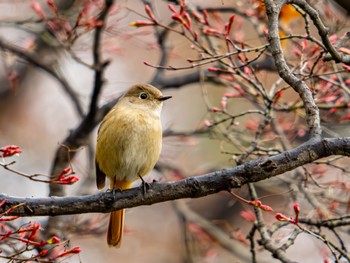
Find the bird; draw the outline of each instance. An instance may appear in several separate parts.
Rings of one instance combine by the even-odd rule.
[[[140,179],[145,183],[142,177],[146,176],[154,167],[159,158],[162,145],[162,127],[160,118],[163,102],[173,96],[163,96],[160,90],[149,84],[137,84],[129,88],[125,93],[103,119],[98,130],[95,159],[96,171],[96,182],[98,190],[104,188],[107,176],[110,183],[110,189],[114,191],[118,189],[121,190],[130,189],[133,182]],[[111,212],[109,222],[107,237],[107,244],[111,247],[120,247],[123,236],[125,209],[121,209],[116,211]]]

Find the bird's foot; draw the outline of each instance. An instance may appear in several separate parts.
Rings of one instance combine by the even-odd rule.
[[[113,194],[114,198],[117,193],[122,191],[122,189],[118,188],[115,188],[111,189],[107,189],[106,192],[109,193],[111,192]]]
[[[151,184],[145,181],[142,177],[142,176],[139,175],[140,180],[141,178],[141,183],[140,188],[141,186],[144,195],[145,195],[147,191],[151,188]]]

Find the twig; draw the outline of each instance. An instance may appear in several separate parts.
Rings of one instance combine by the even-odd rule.
[[[332,44],[329,38],[328,37],[329,30],[323,23],[317,10],[312,7],[304,0],[287,0],[288,3],[292,3],[299,6],[301,8],[308,14],[316,27],[321,38],[323,43],[335,62],[337,63],[341,62],[349,65],[350,63],[350,55],[346,55],[337,51],[335,47]]]
[[[261,239],[259,242],[265,249],[271,252],[273,257],[279,260],[284,263],[291,263],[294,262],[290,260],[286,257],[285,250],[281,247],[279,248],[274,245],[273,244],[271,240],[271,236],[268,231],[264,222],[262,212],[261,210],[255,207],[254,208],[254,209],[256,217],[256,222],[255,224],[258,231],[260,233]],[[257,200],[258,198],[257,194],[256,193],[255,188],[252,183],[251,185],[249,182],[248,186],[250,195],[251,195],[252,200]]]

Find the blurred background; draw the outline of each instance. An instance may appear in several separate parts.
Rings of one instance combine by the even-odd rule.
[[[12,168],[27,174],[50,174],[57,149],[72,130],[76,128],[88,110],[93,88],[94,70],[84,65],[93,63],[92,56],[93,31],[86,27],[74,41],[68,39],[64,33],[66,24],[74,25],[78,14],[85,8],[94,15],[105,1],[54,1],[64,22],[55,24],[50,28],[40,21],[40,12],[32,3],[38,4],[46,18],[55,16],[47,1],[2,0],[0,4],[0,79],[0,146],[12,144],[20,146],[23,153],[5,161],[16,161]],[[71,245],[80,245],[82,249],[81,255],[70,258],[66,262],[200,262],[252,262],[246,237],[252,224],[241,213],[251,208],[227,193],[221,193],[196,200],[181,200],[128,209],[126,213],[126,230],[122,246],[119,250],[108,248],[105,241],[105,232],[108,222],[108,215],[94,214],[70,216],[65,219],[66,237],[71,240]],[[233,90],[221,81],[204,81],[200,75],[206,73],[210,64],[192,69],[162,71],[163,77],[174,84],[159,82],[164,94],[173,96],[164,106],[162,116],[163,128],[168,135],[164,137],[162,153],[158,168],[149,175],[147,180],[170,181],[185,177],[198,175],[224,168],[235,166],[237,160],[232,153],[238,149],[225,142],[226,135],[221,130],[227,126],[221,126],[209,133],[201,133],[209,122],[217,121],[210,109],[220,106],[224,94]],[[171,12],[166,4],[171,3],[178,9],[177,1],[121,1],[115,1],[101,43],[103,60],[110,61],[105,73],[105,81],[99,102],[100,106],[118,97],[133,84],[153,82],[160,70],[143,64],[159,65],[163,54],[161,48],[167,48],[167,63],[163,66],[189,67],[188,58],[196,59],[200,57],[198,50],[189,40],[174,33],[166,37],[166,43],[161,46],[153,27],[132,27],[130,22],[146,20],[145,4],[150,4],[155,16],[164,24],[172,23]],[[249,48],[259,46],[266,42],[257,32],[256,26],[265,26],[257,16],[252,16],[252,21],[247,23],[247,17],[242,16],[259,8],[257,1],[187,1],[188,7],[197,7],[201,10],[227,8],[233,10],[222,13],[216,12],[209,13],[212,24],[218,27],[236,11],[233,36]],[[68,195],[94,194],[98,191],[94,183],[94,167],[92,158],[98,126],[88,139],[89,146],[79,147],[72,164],[79,181],[73,185],[63,186]],[[8,195],[28,197],[48,196],[49,189],[47,184],[26,179],[1,168],[0,177],[0,191]],[[327,22],[332,23],[334,34],[341,35],[350,29],[347,13],[349,9],[348,1],[317,1],[323,9],[319,9]],[[276,210],[282,210],[291,205],[290,194],[283,194],[285,178],[279,177],[257,184],[259,195],[273,195],[263,200]],[[322,253],[322,242],[302,233],[303,240],[290,248],[287,252],[296,262],[321,262],[325,257]],[[35,57],[68,82],[81,107],[82,115],[77,111],[77,107],[69,93],[55,77],[46,70],[27,62],[25,57],[20,57],[6,49],[3,41],[31,56]],[[249,115],[238,120],[233,126],[232,136],[244,136],[242,146],[247,146],[253,140],[256,129],[251,127],[262,119],[258,116]],[[279,78],[270,62],[261,59],[265,64],[256,73],[259,79],[268,90]],[[235,114],[256,108],[252,102],[243,98],[239,98],[226,107]],[[303,35],[304,25],[300,15],[286,20],[284,26],[287,31]],[[276,238],[276,244],[283,244],[294,228],[287,226]],[[268,251],[259,251],[259,262],[275,262]],[[196,81],[180,81],[181,85],[176,85],[176,78],[198,73]],[[225,50],[225,46],[218,39],[211,42],[217,50]],[[280,114],[275,118],[298,121],[296,117]],[[215,237],[208,232],[208,224],[213,226],[219,234]],[[348,137],[348,129],[339,124],[339,132]],[[247,189],[243,188],[235,192],[247,198]],[[274,214],[266,214],[266,222],[274,221]],[[294,92],[286,91],[290,99],[298,98]],[[295,142],[300,143],[305,139],[300,135]],[[27,222],[33,218],[23,218],[20,222]],[[46,218],[35,218],[44,224]],[[225,246],[221,245],[228,240],[232,244]],[[221,241],[220,233],[227,234]]]

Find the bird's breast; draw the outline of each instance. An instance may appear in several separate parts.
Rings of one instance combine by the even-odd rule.
[[[101,125],[98,136],[98,142],[96,152],[96,158],[100,168],[109,178],[115,178],[119,181],[125,180],[128,181],[134,181],[138,179],[139,175],[144,176],[152,170],[160,155],[162,139],[162,129],[159,115],[155,114],[151,114],[146,111],[124,108],[120,109],[116,108],[107,115],[105,120]]]

